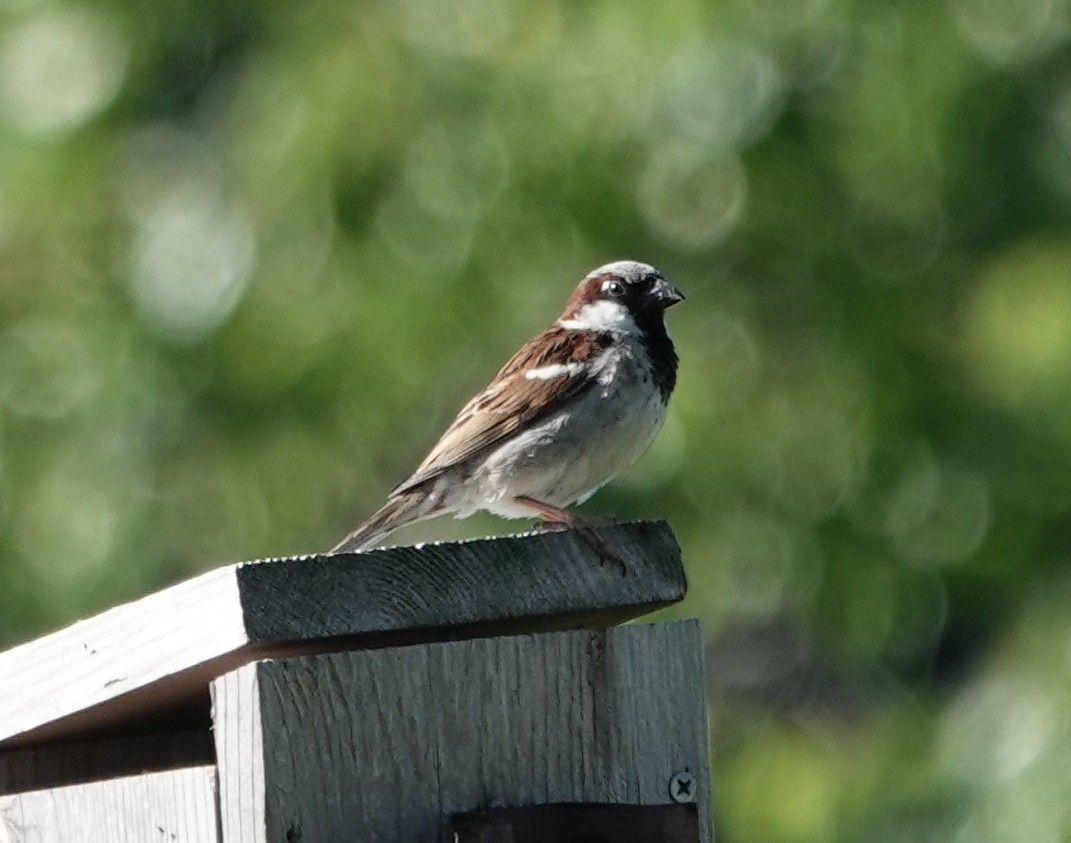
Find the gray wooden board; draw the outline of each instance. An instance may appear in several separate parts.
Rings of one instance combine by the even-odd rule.
[[[51,741],[160,730],[156,718],[180,716],[168,729],[208,722],[208,684],[214,677],[260,656],[345,649],[526,631],[610,625],[682,599],[686,586],[677,543],[665,522],[644,522],[597,527],[600,537],[627,566],[627,575],[574,532],[543,533],[483,540],[378,549],[360,554],[323,555],[258,561],[222,567],[0,654],[0,748]],[[180,719],[189,710],[194,721]]]
[[[606,629],[494,638],[258,662],[221,677],[212,685],[224,839],[244,843],[285,840],[346,841],[448,841],[451,815],[488,808],[562,802],[668,804],[673,774],[687,770],[695,779],[702,841],[712,840],[701,634],[698,621],[683,621]]]
[[[204,729],[165,734],[0,751],[0,795],[143,773],[215,763],[215,751],[210,731]]]
[[[220,841],[214,766],[202,766],[0,797],[0,843],[57,843],[62,840],[83,843],[216,843]]]

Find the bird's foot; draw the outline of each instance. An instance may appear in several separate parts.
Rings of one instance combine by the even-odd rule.
[[[609,523],[617,523],[614,519],[603,518],[587,519],[563,509],[526,496],[519,496],[513,499],[518,504],[532,508],[542,520],[534,528],[541,533],[568,529],[574,530],[598,555],[602,564],[610,563],[618,566],[623,576],[627,576],[628,570],[623,560],[596,530],[598,526]]]

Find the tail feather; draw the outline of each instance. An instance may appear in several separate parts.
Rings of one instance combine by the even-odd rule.
[[[399,528],[438,515],[438,511],[429,506],[428,494],[414,490],[413,492],[390,498],[387,502],[328,552],[332,554],[361,551],[370,548]]]

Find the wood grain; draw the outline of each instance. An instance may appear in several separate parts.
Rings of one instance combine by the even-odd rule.
[[[65,739],[82,739],[208,726],[208,683],[215,677],[253,659],[269,655],[360,648],[503,633],[610,625],[681,599],[686,587],[678,546],[667,524],[660,521],[598,527],[599,536],[628,567],[624,577],[618,564],[605,562],[584,539],[569,531],[464,542],[379,549],[363,553],[264,560],[220,568],[0,654],[0,749]]]
[[[216,843],[221,840],[216,807],[215,768],[210,765],[0,797],[0,840],[4,843],[52,843],[77,840],[82,843]]]
[[[0,747],[50,738],[77,735],[82,738],[96,737],[95,729],[164,705],[172,694],[188,693],[184,673],[248,646],[240,605],[238,581],[232,567],[213,571],[78,623],[0,654],[0,723]]]
[[[698,621],[683,621],[609,629],[496,638],[258,662],[222,677],[213,684],[224,839],[246,841],[449,840],[451,815],[488,808],[559,802],[670,804],[669,783],[674,774],[687,769],[695,778],[702,841],[712,840],[701,640]],[[251,772],[250,757],[263,765]]]
[[[252,715],[259,710],[260,687],[259,672],[254,669],[241,669],[231,673],[213,683],[213,718],[216,725],[213,732],[217,750],[217,774],[219,778],[219,807],[221,827],[227,830],[224,839],[229,843],[245,843],[249,841],[266,839],[263,813],[244,812],[243,806],[257,803],[262,799],[265,788],[265,761],[261,718]],[[219,767],[218,756],[221,752],[229,759],[226,767]],[[287,843],[297,843],[301,835],[290,839]]]

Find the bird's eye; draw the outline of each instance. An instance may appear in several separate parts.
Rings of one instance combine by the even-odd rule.
[[[608,280],[603,283],[602,288],[603,292],[614,298],[619,298],[624,295],[625,289],[623,283],[617,280]]]

